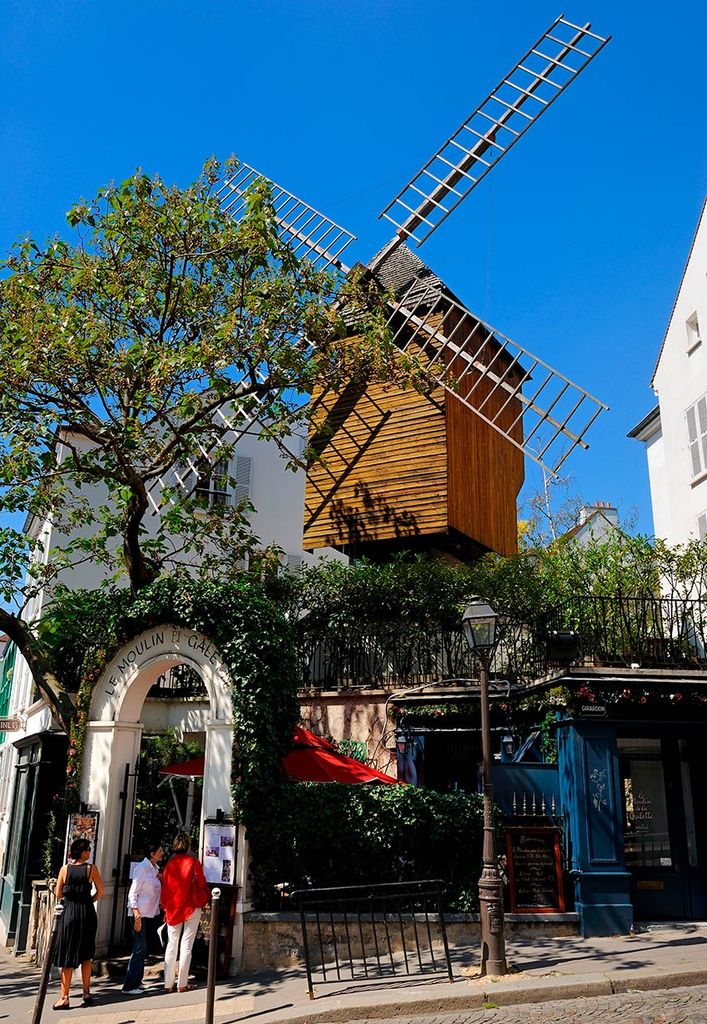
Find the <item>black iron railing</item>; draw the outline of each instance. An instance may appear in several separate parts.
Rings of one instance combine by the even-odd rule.
[[[446,971],[449,981],[454,982],[442,905],[446,884],[440,880],[418,881],[295,891],[291,896],[300,913],[304,954],[310,1000],[314,998],[314,976],[316,971],[324,983],[335,978],[339,982],[343,977],[358,980]]]
[[[571,629],[577,633],[580,645],[580,654],[585,661],[591,659],[596,665],[659,668],[675,667],[699,669],[707,667],[707,602],[695,599],[676,599],[644,597],[579,597],[564,602],[550,613],[546,620],[546,629]]]
[[[555,606],[532,623],[512,623],[504,628],[490,668],[491,678],[519,685],[530,683],[573,661],[586,665],[655,668],[707,669],[707,601],[642,597],[575,597]],[[478,680],[478,665],[461,631],[408,626],[370,631],[346,629],[324,639],[304,637],[301,644],[302,688],[319,690],[404,689],[442,680]],[[559,631],[575,633],[577,642],[561,651],[549,640]]]
[[[320,690],[375,689],[393,690],[412,687],[442,680],[475,681],[479,676],[477,660],[470,650],[461,630],[437,630],[420,628],[391,630],[375,634],[352,630],[344,631],[329,639],[304,642],[301,648],[303,687]],[[491,677],[513,682],[538,677],[534,667],[544,658],[544,644],[537,641],[540,634],[524,625],[516,625],[507,629],[496,651],[491,667]]]

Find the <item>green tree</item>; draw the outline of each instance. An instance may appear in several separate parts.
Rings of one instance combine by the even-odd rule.
[[[26,657],[38,686],[61,718],[61,689],[31,625],[22,617],[33,597],[68,568],[85,559],[101,565],[106,579],[126,576],[134,592],[155,580],[179,559],[195,554],[203,570],[227,571],[256,541],[247,525],[246,507],[203,502],[194,486],[212,465],[214,449],[228,458],[235,437],[227,425],[256,419],[261,433],[282,446],[307,413],[307,398],[314,386],[329,388],[357,378],[405,383],[411,375],[386,334],[382,299],[353,280],[333,300],[335,277],[296,257],[280,235],[265,181],[251,187],[243,216],[237,223],[221,209],[214,187],[234,167],[211,161],[189,188],[170,187],[139,172],[73,207],[67,214],[74,241],[53,238],[43,247],[28,237],[1,264],[0,288],[0,512],[27,512],[34,523],[52,522],[52,551],[44,551],[45,539],[8,525],[0,529],[0,596],[11,608],[0,608],[0,624]],[[347,337],[341,310],[358,321],[357,338]],[[153,501],[162,507],[159,515],[152,515]],[[184,489],[175,474],[191,483]]]

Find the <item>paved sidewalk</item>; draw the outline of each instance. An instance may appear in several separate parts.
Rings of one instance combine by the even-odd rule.
[[[484,1009],[484,1004],[505,1007],[590,997],[617,998],[616,994],[669,989],[707,984],[707,924],[687,924],[674,927],[656,926],[634,935],[588,940],[572,937],[513,941],[507,951],[514,972],[502,979],[479,978],[476,968],[477,949],[453,950],[456,983],[450,985],[443,975],[354,982],[342,979],[317,985],[315,1001],[308,999],[304,970],[298,969],[245,975],[218,982],[214,1015],[218,1024],[238,1024],[251,1021],[264,1024],[299,1024],[412,1018]],[[147,978],[144,996],[125,997],[114,979],[95,978],[93,988],[98,1005],[83,1010],[80,1006],[80,986],[75,984],[71,1010],[53,1014],[51,1006],[58,996],[58,981],[51,982],[42,1020],[62,1024],[198,1024],[204,1020],[205,987],[183,994],[165,994],[157,977]],[[23,1024],[31,1019],[39,973],[20,959],[0,955],[0,1024]]]

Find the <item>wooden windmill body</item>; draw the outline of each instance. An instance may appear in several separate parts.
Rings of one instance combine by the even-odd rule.
[[[398,549],[431,550],[464,558],[492,549],[508,555],[516,550],[516,499],[524,477],[524,455],[441,384],[426,392],[378,384],[316,394],[310,445],[315,456],[308,469],[305,495],[304,548],[313,550],[330,545],[351,555],[383,558]],[[375,276],[386,292],[408,291],[412,283],[450,313],[449,330],[459,323],[452,315],[458,299],[405,245],[397,247]],[[447,370],[462,377],[463,386],[473,393],[473,400],[493,414],[500,413],[506,395],[492,394],[492,387],[479,370],[453,366],[454,357],[447,357]],[[522,438],[521,405],[515,397],[503,409],[503,424]],[[423,364],[425,335],[408,341]],[[488,334],[486,357],[490,360],[498,347]],[[481,323],[474,318],[460,328],[468,332]],[[442,318],[442,310],[428,322],[434,327]],[[515,380],[521,372],[516,368],[510,379]]]

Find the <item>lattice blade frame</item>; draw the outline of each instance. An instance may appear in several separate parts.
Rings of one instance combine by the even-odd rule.
[[[554,476],[575,447],[588,448],[585,435],[599,414],[609,407],[526,349],[432,286],[425,288],[416,280],[398,301],[392,302],[388,324],[395,344],[407,354],[420,355],[430,377],[517,448]],[[532,390],[526,395],[522,389],[532,382]]]
[[[283,237],[298,258],[307,259],[319,270],[334,269],[343,275],[349,271],[341,259],[342,252],[356,239],[354,235],[281,186],[261,174],[248,164],[240,163],[236,171],[222,182],[216,191],[223,210],[238,221],[245,209],[247,191],[261,177],[269,183],[277,223]],[[181,467],[175,467],[155,481],[147,493],[153,515],[158,515],[163,504],[164,489],[179,487],[189,498],[194,492],[204,465],[197,465],[198,461],[213,464],[225,450],[231,450],[240,438],[252,428],[266,402],[273,397],[270,391],[257,398],[249,396],[244,406],[232,402],[229,409],[219,408],[214,415],[214,432],[217,439],[210,445],[200,447],[199,459],[188,459]],[[261,385],[266,379],[266,373],[259,369],[255,373]]]
[[[379,216],[391,221],[401,239],[413,238],[420,247],[440,225],[596,56],[610,39],[591,32],[589,23],[583,26],[574,25],[561,14],[487,97],[384,209]]]
[[[247,164],[241,163],[234,174],[225,179],[215,193],[221,200],[222,209],[238,220],[242,215],[245,208],[247,190],[261,177],[267,181],[271,190],[273,206],[280,231],[294,253],[300,258],[306,258],[318,269],[336,268],[344,273],[349,270],[341,260],[342,253],[357,238],[353,234]]]

